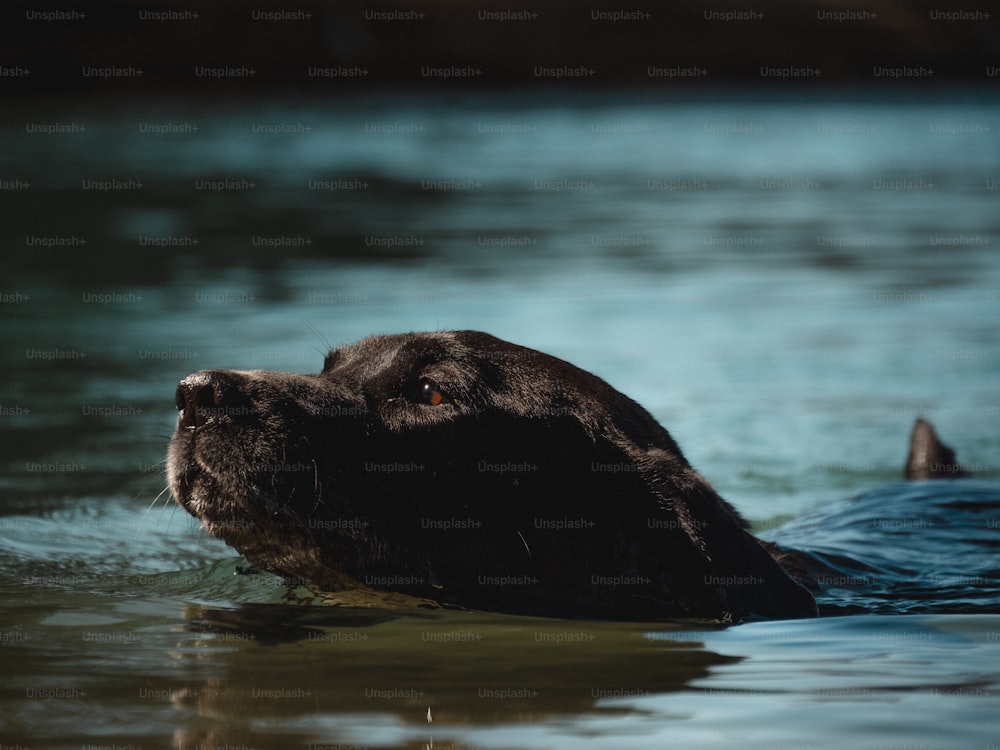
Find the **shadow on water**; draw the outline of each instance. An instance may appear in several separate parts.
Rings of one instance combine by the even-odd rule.
[[[245,605],[231,610],[193,606],[185,612],[192,632],[210,633],[219,641],[250,641],[265,646],[295,644],[269,656],[262,648],[252,660],[232,662],[235,671],[224,689],[215,689],[220,704],[240,703],[246,706],[248,678],[260,679],[268,670],[257,663],[258,658],[271,662],[275,675],[266,687],[283,688],[288,670],[303,673],[287,663],[290,653],[297,653],[302,667],[319,653],[338,655],[324,666],[320,689],[331,693],[320,705],[336,705],[339,712],[380,712],[390,709],[407,722],[423,723],[428,706],[438,720],[470,724],[591,712],[601,699],[658,694],[682,689],[693,680],[707,677],[713,667],[737,660],[704,650],[700,640],[706,633],[692,633],[690,624],[657,624],[663,638],[650,641],[645,625],[509,617],[470,612],[390,613],[361,610],[302,609],[291,612],[286,607]],[[708,623],[699,626],[710,632],[722,626]]]
[[[710,675],[713,668],[739,660],[703,648],[701,638],[719,627],[705,624],[702,632],[692,633],[689,626],[659,624],[660,638],[650,640],[643,625],[539,620],[457,612],[419,613],[249,604],[226,608],[125,598],[94,609],[93,602],[69,591],[61,608],[25,593],[17,630],[5,629],[5,667],[6,739],[44,741],[48,747],[79,746],[104,735],[115,722],[135,722],[119,741],[145,743],[172,734],[179,748],[241,743],[266,747],[336,741],[359,741],[369,747],[396,746],[402,739],[496,724],[522,725],[587,715],[625,716],[631,709],[613,705],[615,700],[674,692]],[[52,712],[43,723],[38,711]]]
[[[959,731],[965,740],[984,740],[1000,729],[993,707],[999,683],[990,658],[1000,619],[996,616],[873,616],[753,623],[727,629],[711,623],[603,623],[522,618],[462,612],[398,612],[250,604],[227,607],[123,597],[95,608],[93,600],[68,591],[60,608],[47,597],[25,597],[17,631],[5,626],[5,740],[59,748],[109,741],[157,746],[167,740],[176,748],[209,746],[418,748],[441,747],[645,747],[668,738],[689,746],[737,743],[747,747],[773,747],[775,733],[811,747],[843,747],[845,735],[860,743],[875,728],[911,742],[934,739],[930,746],[950,746],[938,716],[969,722]],[[899,725],[900,710],[911,715],[905,728]]]

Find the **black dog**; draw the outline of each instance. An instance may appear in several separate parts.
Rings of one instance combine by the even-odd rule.
[[[644,409],[600,379],[564,361],[472,331],[375,336],[330,352],[318,376],[256,371],[198,371],[182,380],[177,390],[178,425],[169,449],[168,476],[174,498],[257,567],[309,583],[322,591],[369,590],[396,592],[438,604],[518,613],[619,619],[793,617],[816,615],[813,596],[774,561],[786,555],[750,535],[743,520],[687,462],[672,437]]]

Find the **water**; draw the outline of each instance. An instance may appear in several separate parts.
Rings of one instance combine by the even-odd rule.
[[[0,119],[0,178],[31,184],[0,192],[2,362],[0,480],[0,737],[4,745],[67,747],[88,745],[304,747],[712,747],[989,747],[1000,743],[996,706],[1000,624],[997,565],[1000,342],[996,334],[1000,264],[996,262],[1000,107],[975,93],[917,100],[828,99],[756,101],[734,95],[653,102],[522,97],[336,100],[327,104],[98,106],[32,102]],[[555,621],[467,613],[369,612],[296,605],[272,577],[233,576],[239,558],[203,533],[160,491],[176,381],[194,368],[225,367],[318,371],[325,348],[375,332],[474,327],[570,359],[638,400],[669,428],[689,458],[763,533],[843,564],[845,581],[824,604],[862,615],[728,627],[702,623],[617,624]],[[898,484],[909,427],[918,414],[930,418],[978,479],[919,485]],[[81,123],[87,130],[61,136],[29,132],[24,123]],[[142,181],[127,190],[84,189],[85,180]],[[206,180],[252,181],[255,187],[215,190]]]

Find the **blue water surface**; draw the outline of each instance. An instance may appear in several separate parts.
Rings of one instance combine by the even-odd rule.
[[[1000,239],[1000,106],[975,91],[908,99],[844,96],[768,99],[726,94],[658,100],[521,96],[362,97],[324,102],[96,105],[37,102],[0,118],[0,172],[32,187],[0,193],[2,387],[0,393],[0,627],[6,681],[0,692],[0,734],[6,744],[54,747],[89,745],[455,747],[990,747],[1000,742],[996,709],[1000,628],[996,597],[998,516]],[[863,551],[894,578],[895,589],[833,592],[869,613],[821,620],[738,625],[577,623],[467,614],[305,613],[276,582],[235,576],[236,554],[201,531],[164,493],[163,462],[177,380],[192,370],[213,367],[319,371],[326,348],[374,333],[473,327],[560,356],[594,372],[645,406],[671,431],[692,463],[766,535],[824,554]],[[978,479],[917,487],[899,484],[909,428],[916,416],[929,417]],[[900,518],[961,519],[961,526],[872,525],[870,508],[881,501]],[[26,130],[25,122],[82,122],[84,132],[46,136]],[[142,188],[99,190],[83,186],[97,180],[142,181]],[[964,602],[961,615],[935,601]]]

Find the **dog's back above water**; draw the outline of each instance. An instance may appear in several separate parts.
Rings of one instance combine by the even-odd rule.
[[[330,352],[319,375],[253,371],[202,370],[186,377],[177,388],[178,425],[168,453],[168,477],[175,500],[259,568],[307,582],[319,591],[394,591],[428,603],[527,614],[620,619],[790,617],[815,616],[815,599],[747,530],[745,522],[687,462],[672,437],[644,409],[600,379],[562,360],[475,331],[379,335]]]

